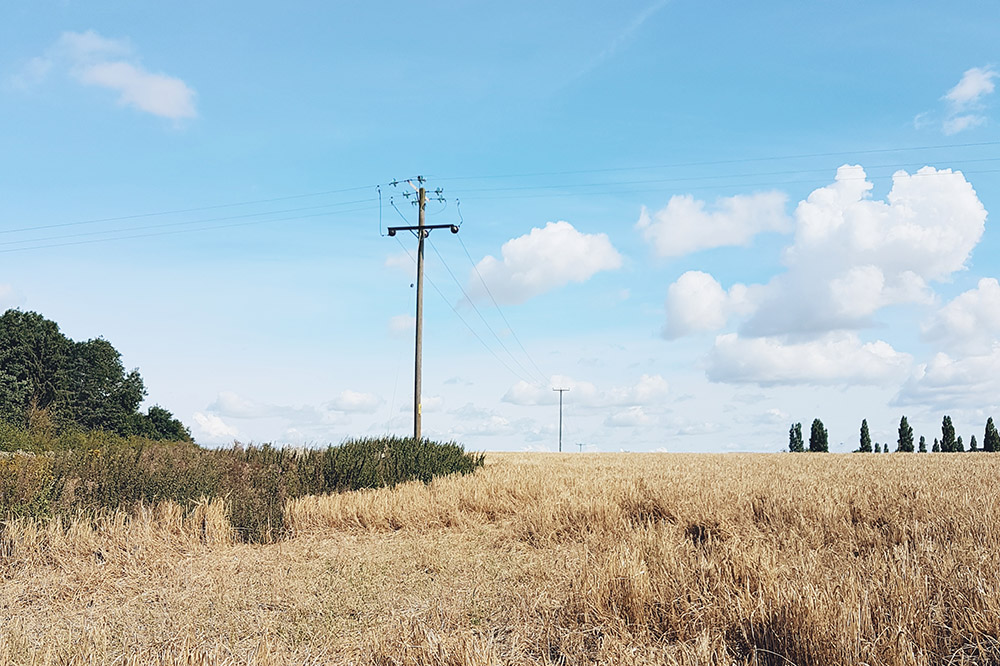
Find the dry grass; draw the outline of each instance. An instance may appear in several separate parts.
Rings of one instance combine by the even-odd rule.
[[[679,664],[1000,664],[1000,455],[550,455],[494,454],[477,474],[371,491],[295,500],[285,508],[294,538],[269,546],[235,543],[220,502],[202,504],[191,514],[174,505],[67,525],[10,521],[4,532],[0,565],[0,664],[532,664],[536,663]]]

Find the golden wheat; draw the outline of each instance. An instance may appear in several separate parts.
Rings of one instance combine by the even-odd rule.
[[[4,528],[0,564],[0,663],[22,664],[450,664],[606,663],[611,664],[1000,664],[1000,455],[840,455],[496,454],[474,475],[289,502],[285,510],[293,537],[273,545],[246,545],[234,541],[220,501],[187,507],[169,504],[65,524],[12,520]]]

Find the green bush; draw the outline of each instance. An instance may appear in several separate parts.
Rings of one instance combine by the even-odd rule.
[[[134,437],[128,439],[101,432],[52,434],[25,431],[0,422],[0,452],[0,484],[0,513],[18,516],[48,517],[123,508],[169,500],[185,503],[202,498],[226,497],[230,522],[244,541],[269,542],[284,536],[284,507],[286,500],[300,496],[390,486],[413,480],[429,483],[435,476],[472,472],[483,464],[484,455],[467,453],[460,445],[402,438],[360,439],[321,449],[296,450],[268,445],[209,450],[185,442],[164,442]]]

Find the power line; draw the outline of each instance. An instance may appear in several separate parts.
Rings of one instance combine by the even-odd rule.
[[[97,218],[79,221],[0,230],[0,233],[5,234],[65,227],[86,225],[109,222],[202,211],[289,200],[303,198],[322,196],[368,189],[373,186],[368,185],[341,189],[245,201],[181,209],[145,213],[114,217]]]
[[[541,172],[531,172],[516,174],[491,174],[459,177],[435,176],[442,181],[481,180],[561,175],[570,175],[670,168],[701,166],[712,166],[756,162],[856,155],[893,153],[894,152],[910,152],[928,150],[994,146],[1000,145],[1000,141],[903,147],[826,152],[716,160],[708,161],[671,163],[659,165],[632,166]]]
[[[531,371],[524,367],[510,351],[465,290],[441,254],[433,243],[430,243],[432,249],[438,257],[466,300],[471,306],[483,323],[510,358],[517,367],[530,377]]]
[[[16,248],[1,249],[0,253],[9,253],[41,249],[73,246],[134,239],[164,236],[249,226],[277,222],[295,221],[319,217],[340,215],[367,210],[371,207],[361,207],[355,209],[327,212],[273,219],[252,221],[207,227],[196,229],[183,229],[144,234],[138,234],[106,238],[67,242]]]
[[[505,362],[495,352],[468,323],[451,303],[444,295],[431,278],[427,277],[427,281],[435,290],[441,298],[458,318],[490,354],[513,375],[522,381],[526,379],[516,372]],[[401,241],[398,236],[393,236],[415,264],[416,260],[410,251]]]
[[[548,377],[541,370],[521,341],[507,319],[480,272],[479,269],[461,238],[459,237],[460,244],[462,247],[475,272],[479,278],[485,290],[508,329],[529,361],[543,381],[548,381]]]
[[[259,212],[236,215],[151,225],[94,231],[9,241],[0,241],[0,246],[23,244],[92,236],[104,234],[127,233],[152,229],[202,224],[212,222],[224,221],[312,210],[373,202],[373,199],[358,200],[313,206]]]

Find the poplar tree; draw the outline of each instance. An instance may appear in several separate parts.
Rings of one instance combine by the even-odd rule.
[[[828,433],[821,420],[817,418],[812,422],[809,446],[809,452],[829,452],[828,441]]]
[[[936,437],[933,442],[932,451],[932,452],[936,453],[941,452],[939,441]]]
[[[802,434],[802,428],[801,423],[795,423],[790,427],[789,434],[789,452],[804,452],[804,444]]]
[[[877,441],[874,446],[874,453],[881,453],[881,446]]]
[[[986,424],[983,442],[983,452],[995,452],[1000,451],[1000,434],[994,424],[992,417],[989,417]]]
[[[963,438],[960,436],[958,436],[955,444],[952,452],[964,452]]]
[[[871,453],[873,449],[868,426],[866,419],[863,419],[860,432],[860,446],[858,450],[860,452],[867,453]]]
[[[969,448],[970,452],[978,452],[977,440],[975,435],[972,435],[970,442],[970,446]]]
[[[898,430],[897,452],[914,452],[913,433],[913,429],[908,423],[905,414],[901,419]]]
[[[942,452],[954,452],[956,449],[955,430],[950,416],[946,415],[943,417],[942,428],[942,437],[940,447]]]
[[[926,453],[927,451],[926,440],[924,436],[920,436],[918,448],[918,453]]]

